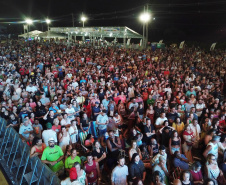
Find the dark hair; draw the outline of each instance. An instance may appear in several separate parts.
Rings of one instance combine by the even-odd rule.
[[[76,153],[78,151],[74,148],[71,149],[71,155],[75,149]],[[68,146],[70,145],[66,145]],[[69,148],[70,147],[68,147],[68,148]],[[66,149],[66,151],[67,151],[67,150]]]
[[[81,169],[81,166],[79,162],[75,162],[73,166],[75,167],[75,166],[79,165]]]
[[[165,150],[167,148],[163,145],[160,145],[159,150]]]
[[[131,162],[135,162],[135,158],[140,155],[138,153],[134,153],[132,156]]]
[[[86,140],[90,139],[92,135],[90,134],[88,134],[86,138]]]
[[[125,158],[123,155],[119,155],[117,160],[118,162],[122,159],[126,159]]]
[[[87,152],[87,157],[90,156],[92,156],[92,153],[90,151],[88,154]]]
[[[184,171],[183,171],[181,175],[181,179],[183,179],[183,175],[186,173],[190,175],[190,176],[189,180],[192,181],[193,179],[191,174],[190,171],[186,170]]]
[[[32,146],[36,145],[37,144],[39,140],[40,140],[42,139],[38,137],[34,137],[33,141],[32,142]]]
[[[66,127],[65,126],[61,126],[61,131],[64,127],[66,130]]]
[[[192,165],[193,170],[197,169],[197,168],[201,167],[201,163],[197,161],[195,161]]]
[[[152,181],[155,185],[156,179],[156,177],[159,176],[161,182],[163,182],[163,177],[161,173],[157,170],[158,171],[154,171],[154,173],[152,175]]]

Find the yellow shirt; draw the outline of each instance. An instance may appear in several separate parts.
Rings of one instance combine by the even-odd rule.
[[[181,135],[184,128],[184,124],[182,121],[180,125],[179,125],[174,122],[172,126],[178,133],[180,135]]]

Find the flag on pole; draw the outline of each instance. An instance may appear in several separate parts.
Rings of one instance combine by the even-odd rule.
[[[140,46],[142,46],[143,40],[141,38],[140,42]]]
[[[210,51],[213,51],[215,49],[216,43],[213,43],[210,48]]]
[[[182,49],[184,45],[185,41],[182,41],[180,44],[179,48]]]
[[[130,45],[130,40],[132,39],[128,39],[127,41],[127,45]]]

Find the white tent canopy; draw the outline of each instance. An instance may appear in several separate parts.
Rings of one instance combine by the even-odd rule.
[[[40,33],[38,36],[38,37],[43,38],[57,38],[62,39],[67,37],[67,35],[66,34],[58,33],[50,31],[45,31],[47,32]]]
[[[30,31],[30,32],[19,35],[18,37],[22,37],[26,38],[31,37],[38,37],[39,35],[39,34],[43,33],[43,32],[36,30],[32,31]]]
[[[50,27],[50,31],[58,33],[63,33],[69,35],[75,36],[94,37],[98,37],[102,38],[103,37],[122,38],[142,38],[142,35],[141,35],[133,30],[125,26],[126,27]]]

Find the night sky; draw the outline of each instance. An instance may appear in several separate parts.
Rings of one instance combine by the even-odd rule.
[[[142,34],[142,25],[139,19],[139,15],[145,4],[149,2],[149,8],[155,20],[152,20],[149,26],[150,41],[157,41],[161,39],[168,40],[179,40],[218,41],[226,41],[226,0],[149,0],[151,1],[143,0],[1,0],[0,3],[1,8],[0,15],[0,25],[8,27],[8,33],[18,33],[23,31],[22,23],[18,23],[24,20],[26,16],[38,21],[30,28],[33,29],[46,30],[46,23],[39,23],[40,20],[44,20],[48,17],[53,20],[51,26],[72,26],[72,12],[74,15],[75,26],[82,26],[80,19],[82,12],[90,19],[85,24],[85,26],[127,26]]]

